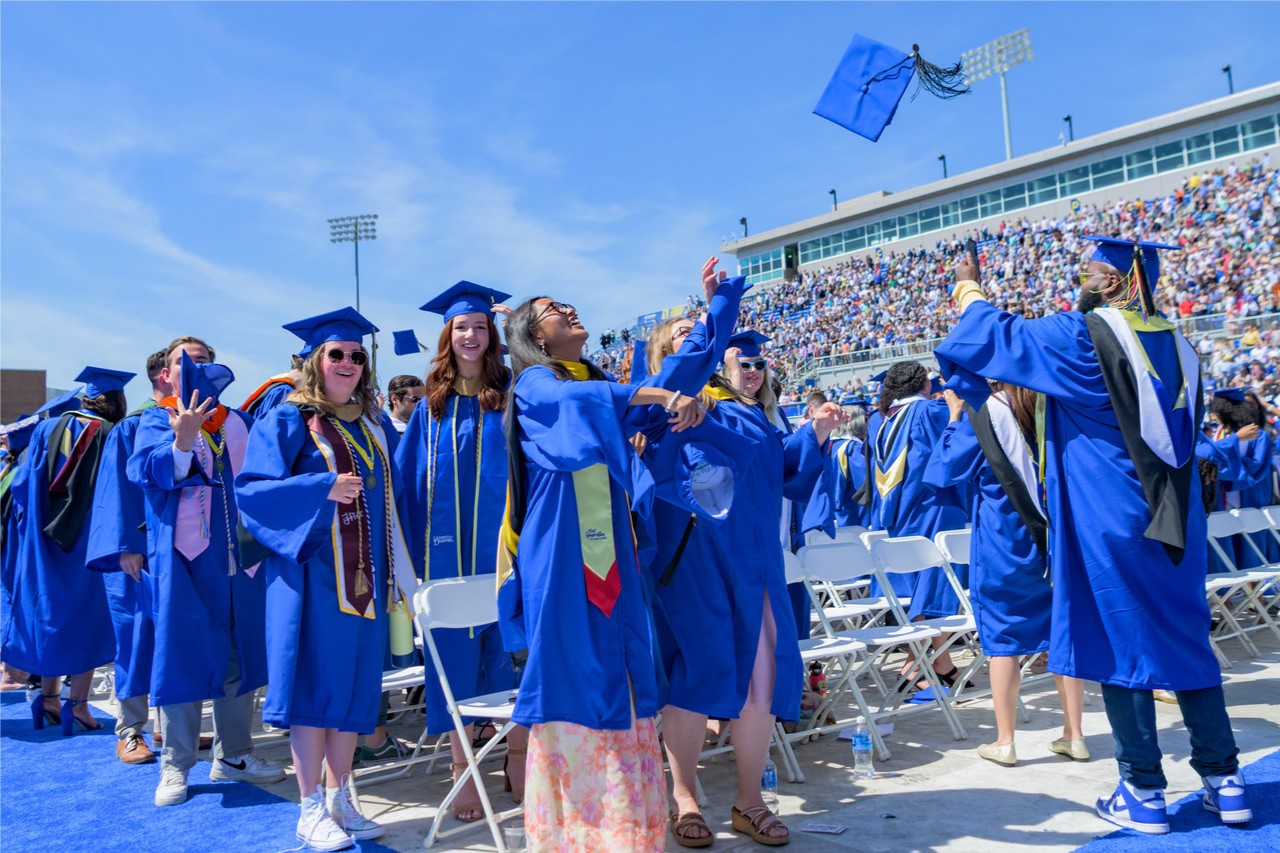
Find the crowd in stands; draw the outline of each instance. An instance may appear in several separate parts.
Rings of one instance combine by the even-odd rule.
[[[1183,253],[1165,253],[1158,302],[1166,315],[1183,319],[1220,314],[1237,320],[1280,310],[1280,171],[1272,168],[1269,155],[1244,166],[1191,175],[1171,194],[1086,207],[1068,217],[1002,222],[995,228],[938,241],[932,249],[917,248],[903,252],[871,250],[822,268],[807,270],[793,280],[757,287],[744,302],[740,326],[754,328],[773,339],[765,348],[777,377],[785,377],[782,402],[802,401],[809,390],[801,381],[813,361],[829,364],[875,359],[883,347],[942,338],[957,317],[949,296],[952,260],[966,237],[977,239],[988,294],[998,306],[1033,318],[1069,309],[1075,304],[1080,257],[1090,243],[1081,239],[1084,234],[1120,234],[1185,246]],[[1241,343],[1241,350],[1216,352],[1211,371],[1217,377],[1244,370],[1280,390],[1274,374],[1280,359],[1280,336],[1254,328],[1263,345]],[[630,346],[614,335],[610,345],[592,354],[609,370],[624,378],[630,367]],[[865,394],[867,387],[857,380],[827,390],[836,399]],[[632,336],[643,336],[648,330],[632,329]]]

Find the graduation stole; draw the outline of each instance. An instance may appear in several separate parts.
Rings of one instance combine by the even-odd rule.
[[[184,487],[180,491],[173,546],[188,561],[194,560],[208,548],[211,538],[211,519],[214,485],[221,489],[224,519],[226,523],[229,576],[236,573],[239,563],[236,547],[238,540],[238,516],[232,509],[232,481],[242,468],[248,437],[248,428],[240,418],[227,416],[227,408],[219,404],[202,425],[192,447],[193,459],[213,485],[202,484]],[[162,406],[176,408],[176,399],[171,397],[160,402]],[[246,570],[252,578],[258,567],[254,565]]]
[[[356,420],[369,443],[371,465],[365,480],[365,488],[351,504],[336,506],[330,532],[337,593],[337,603],[339,612],[375,620],[374,570],[367,496],[377,485],[375,468],[380,463],[382,472],[382,496],[386,525],[387,611],[392,612],[407,599],[405,589],[417,589],[392,490],[386,438],[380,424],[360,415]],[[339,429],[334,419],[318,411],[303,409],[303,415],[310,435],[331,473],[356,473],[355,457],[359,452]],[[371,477],[375,485],[368,485]]]
[[[1176,340],[1184,387],[1171,405],[1166,387],[1152,376],[1154,372],[1126,313],[1112,308],[1099,308],[1086,315],[1087,328],[1096,351],[1107,391],[1127,450],[1133,462],[1151,517],[1143,537],[1159,542],[1173,563],[1180,563],[1186,549],[1186,528],[1194,454],[1194,425],[1200,421],[1201,409],[1198,356],[1181,335],[1170,329]]]
[[[276,375],[271,377],[254,390],[242,404],[239,410],[252,414],[265,393],[277,384],[284,384],[292,388],[296,387],[291,374],[286,373]]]
[[[907,470],[907,461],[910,445],[907,426],[910,421],[911,408],[916,403],[923,401],[923,397],[918,395],[901,400],[894,411],[886,417],[876,436],[873,451],[873,465],[874,487],[883,501],[904,481]]]
[[[587,599],[609,619],[622,587],[613,529],[610,477],[607,466],[601,462],[572,473]],[[573,381],[585,381],[590,375],[585,365],[572,362],[561,362],[571,375]]]
[[[461,507],[458,503],[460,492],[459,484],[457,418],[458,410],[463,395],[455,393],[450,395],[452,399],[452,409],[446,403],[445,420],[438,422],[432,417],[427,417],[427,444],[430,451],[427,468],[427,521],[424,536],[424,579],[431,579],[432,552],[436,547],[452,545],[459,578],[463,576],[463,559],[461,537]],[[475,426],[476,440],[474,496],[471,525],[472,532],[471,557],[472,575],[476,574],[476,556],[478,544],[479,510],[483,445],[484,412],[481,408]],[[452,453],[448,462],[442,465],[439,452],[439,443],[446,428],[450,435]],[[452,491],[438,492],[437,485],[442,466],[447,469],[446,477],[452,477]]]
[[[1010,406],[1002,393],[990,396],[987,402],[977,412],[970,410],[970,421],[982,452],[995,477],[1042,554],[1047,554],[1047,530],[1046,517],[1039,498],[1039,478],[1028,446]]]
[[[65,553],[71,551],[91,511],[101,453],[110,425],[100,417],[84,410],[64,413],[50,434],[47,447],[46,474],[48,481],[46,524],[43,530]],[[73,418],[87,423],[73,441],[69,427]],[[59,466],[58,458],[66,460]]]

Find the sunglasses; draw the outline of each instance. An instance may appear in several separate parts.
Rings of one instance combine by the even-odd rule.
[[[538,322],[550,312],[553,311],[566,316],[577,313],[575,307],[569,304],[555,301],[550,301],[541,313],[536,317],[535,322]]]
[[[362,366],[366,364],[368,360],[368,354],[362,350],[358,350],[348,353],[339,349],[331,349],[326,352],[326,357],[332,362],[337,363],[341,363],[349,356],[351,363],[357,366]]]
[[[751,360],[740,360],[740,365],[741,369],[746,370],[764,371],[767,366],[767,360],[762,358],[761,359]]]

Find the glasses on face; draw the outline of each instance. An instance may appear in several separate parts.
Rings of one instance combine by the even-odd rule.
[[[366,364],[368,359],[368,354],[362,350],[358,350],[348,353],[339,349],[330,349],[325,353],[330,362],[340,363],[349,357],[352,364],[358,366],[362,366]]]
[[[566,316],[577,313],[575,307],[569,304],[555,301],[551,301],[546,306],[538,315],[535,322],[538,322],[550,312],[554,311],[562,315]]]
[[[761,359],[751,360],[740,360],[740,368],[743,370],[747,370],[764,371],[767,366],[767,360],[762,358]]]

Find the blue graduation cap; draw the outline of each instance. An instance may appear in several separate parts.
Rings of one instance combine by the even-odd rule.
[[[180,395],[184,404],[189,404],[193,391],[199,392],[198,403],[212,398],[216,404],[220,395],[235,379],[234,373],[226,365],[215,363],[195,363],[183,349],[180,364]]]
[[[734,333],[729,339],[728,344],[729,349],[735,347],[739,349],[742,356],[749,357],[759,357],[761,353],[761,345],[771,340],[771,338],[754,330],[745,330]]]
[[[0,433],[8,438],[10,454],[15,454],[26,448],[34,431],[41,419],[35,414],[20,414],[14,423],[0,427]]]
[[[86,366],[74,380],[85,383],[84,389],[85,395],[89,398],[94,398],[111,391],[123,391],[124,387],[137,374],[129,372],[90,366]]]
[[[411,329],[406,330],[396,331],[392,333],[394,342],[393,347],[394,353],[399,356],[415,354],[421,352],[423,348],[416,337],[416,333]]]
[[[908,85],[918,72],[916,95],[922,88],[943,99],[949,99],[968,92],[960,63],[945,68],[927,62],[919,56],[919,45],[913,45],[909,54],[861,35],[855,34],[813,112],[874,142],[892,120]]]
[[[65,412],[77,409],[79,405],[78,397],[84,390],[84,386],[68,391],[48,401],[36,410],[35,415],[45,414],[51,417],[57,417]]]
[[[1097,235],[1082,235],[1083,239],[1096,241],[1098,246],[1090,257],[1090,261],[1100,261],[1116,268],[1123,274],[1128,274],[1139,268],[1137,261],[1141,259],[1141,276],[1145,285],[1152,287],[1159,281],[1160,270],[1158,250],[1181,250],[1182,246],[1144,241],[1134,241]]]
[[[360,342],[366,335],[380,330],[353,308],[347,307],[285,324],[283,328],[295,334],[312,349],[325,343],[333,341]]]
[[[1216,390],[1212,392],[1212,396],[1216,398],[1230,400],[1236,402],[1245,402],[1246,389],[1238,387],[1231,387]]]
[[[868,380],[872,382],[883,383],[888,373],[888,368],[876,374],[871,376]]]
[[[464,280],[458,282],[420,307],[421,310],[443,315],[445,321],[462,314],[473,313],[484,313],[492,315],[492,306],[502,301],[510,298],[510,294]]]

